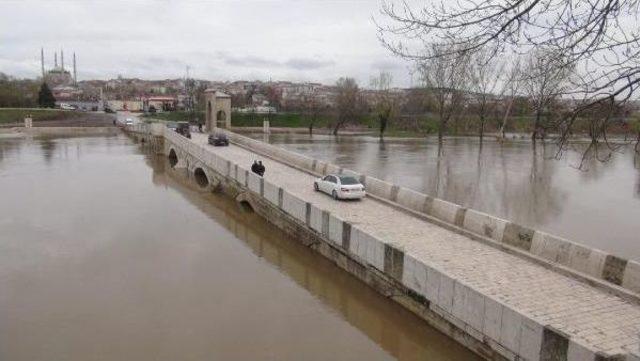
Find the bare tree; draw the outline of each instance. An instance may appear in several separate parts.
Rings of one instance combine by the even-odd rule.
[[[525,66],[527,70],[523,78],[523,87],[532,104],[534,111],[534,121],[532,135],[532,141],[544,137],[546,126],[542,124],[542,116],[544,111],[551,105],[553,101],[566,92],[569,84],[569,79],[573,71],[573,66],[562,66],[563,59],[562,55],[553,50],[549,49],[538,48],[531,52],[527,58]]]
[[[511,111],[517,95],[519,92],[522,85],[521,76],[521,64],[519,58],[516,58],[509,63],[507,70],[502,72],[503,76],[501,77],[502,83],[502,87],[499,96],[505,106],[504,112],[499,132],[499,139],[504,141],[506,128]]]
[[[378,76],[371,79],[371,87],[376,91],[375,96],[375,113],[379,122],[379,137],[382,139],[389,122],[395,115],[396,111],[396,103],[391,91],[392,76],[389,72],[381,71]]]
[[[548,48],[564,56],[552,64],[557,67],[573,66],[583,75],[574,82],[571,91],[584,97],[584,101],[574,108],[566,124],[570,125],[584,112],[605,102],[611,104],[627,101],[640,86],[640,30],[637,25],[637,18],[640,12],[640,3],[636,0],[486,0],[441,1],[439,5],[431,3],[420,6],[414,6],[402,0],[384,0],[381,11],[383,17],[377,20],[380,39],[383,45],[396,55],[416,61],[422,61],[428,58],[466,54],[484,50],[494,54],[512,53],[519,54],[527,53],[533,48]],[[437,53],[425,52],[431,45],[452,40],[454,46]]]
[[[418,63],[418,70],[426,87],[433,96],[437,110],[438,116],[438,136],[440,142],[446,130],[449,122],[456,112],[460,111],[460,107],[464,100],[465,87],[468,80],[468,69],[469,60],[467,56],[450,55],[452,56],[429,57]],[[431,50],[435,53],[445,51],[450,45],[445,44],[443,45],[433,45]]]
[[[336,100],[337,117],[335,126],[333,130],[333,135],[337,135],[340,128],[350,121],[355,121],[359,116],[359,100],[358,102],[359,88],[354,78],[346,77],[341,77],[336,84],[337,91]]]
[[[309,130],[309,135],[313,135],[313,129],[314,125],[320,116],[323,111],[323,107],[314,91],[307,97],[304,103],[303,111],[305,114],[309,122],[308,128]]]
[[[470,90],[477,106],[477,111],[479,119],[479,133],[480,141],[484,140],[483,139],[487,115],[495,105],[495,93],[498,88],[500,76],[504,68],[504,63],[499,62],[495,59],[486,51],[480,51],[471,56],[470,62],[468,70],[470,85]]]

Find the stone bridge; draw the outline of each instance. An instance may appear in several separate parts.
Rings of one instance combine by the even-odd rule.
[[[553,360],[588,361],[617,360],[640,361],[640,265],[636,262],[444,201],[318,160],[302,156],[228,131],[232,144],[228,147],[208,146],[205,134],[194,134],[190,140],[158,125],[127,129],[133,136],[154,146],[157,152],[166,155],[174,168],[181,169],[204,190],[227,193],[277,226],[404,307],[486,359],[505,360]],[[349,174],[359,178],[367,188],[368,197],[359,202],[336,202],[328,196],[313,191],[312,184],[315,177],[327,173]],[[261,159],[268,169],[262,178],[249,172],[254,159]]]

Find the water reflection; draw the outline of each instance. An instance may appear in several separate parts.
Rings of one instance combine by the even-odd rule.
[[[448,138],[440,145],[436,138],[418,139],[388,139],[381,143],[377,138],[360,136],[333,137],[320,135],[272,134],[268,141],[288,149],[332,162],[353,169],[475,209],[480,210],[539,229],[633,258],[640,259],[640,249],[637,245],[637,216],[640,212],[640,202],[638,196],[638,172],[631,147],[617,149],[606,163],[588,157],[582,169],[577,169],[586,144],[577,144],[559,160],[553,159],[557,151],[555,145],[546,143],[534,145],[528,141],[513,141],[502,143],[486,139],[482,144],[475,138]]]

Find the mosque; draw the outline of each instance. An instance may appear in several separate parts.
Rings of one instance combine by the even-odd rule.
[[[73,55],[73,76],[69,70],[65,69],[64,56],[63,50],[60,51],[60,64],[58,64],[58,56],[57,52],[54,52],[54,67],[46,72],[45,70],[44,51],[41,47],[41,65],[42,77],[52,88],[61,86],[66,87],[76,87],[77,83],[76,60],[75,52]]]

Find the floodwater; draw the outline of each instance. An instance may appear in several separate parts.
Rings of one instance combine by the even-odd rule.
[[[574,144],[575,149],[564,152],[560,160],[556,160],[557,147],[552,144],[539,144],[534,148],[530,141],[514,140],[501,144],[493,139],[485,139],[481,147],[478,138],[461,137],[445,139],[441,148],[435,138],[419,139],[398,139],[381,142],[376,138],[365,136],[334,136],[293,134],[271,134],[266,140],[290,150],[321,159],[456,203],[592,246],[640,261],[640,160],[631,147],[617,149],[607,162],[589,158],[580,168],[580,162],[585,144]],[[600,149],[597,156],[602,160],[609,154],[605,149]],[[253,134],[253,138],[264,139],[262,134]]]
[[[243,210],[224,196],[202,193],[188,180],[170,170],[164,159],[145,154],[140,147],[123,136],[70,138],[0,139],[0,360],[312,360],[475,360],[471,353],[289,237],[254,214]]]

